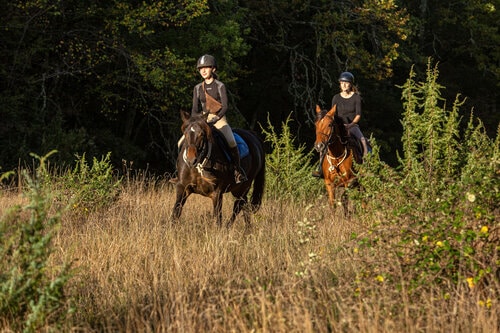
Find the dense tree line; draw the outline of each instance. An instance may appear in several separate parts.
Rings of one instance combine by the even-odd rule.
[[[316,102],[327,107],[338,88],[336,78],[342,70],[354,72],[363,97],[364,116],[362,125],[366,134],[373,133],[381,147],[381,153],[390,163],[400,146],[402,104],[400,85],[405,82],[412,64],[417,72],[424,72],[429,57],[439,64],[441,82],[448,88],[443,101],[460,93],[466,98],[466,108],[482,118],[491,134],[496,130],[500,117],[497,111],[499,79],[499,0],[459,0],[452,3],[430,0],[409,3],[395,0],[296,1],[282,0],[213,0],[117,1],[101,2],[73,0],[13,0],[0,3],[0,148],[0,167],[4,171],[29,162],[29,152],[41,154],[58,149],[57,162],[71,164],[77,159],[74,155],[102,156],[111,151],[114,164],[133,161],[135,166],[161,172],[172,171],[177,152],[176,141],[180,134],[179,110],[190,109],[192,87],[200,80],[195,68],[196,58],[205,53],[212,53],[218,60],[220,77],[228,87],[231,105],[230,122],[237,126],[258,130],[268,117],[277,126],[291,114],[293,130],[298,141],[309,143],[313,134],[312,115]]]

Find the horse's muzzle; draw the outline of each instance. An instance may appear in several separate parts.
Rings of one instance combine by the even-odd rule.
[[[321,142],[314,144],[314,149],[319,153],[325,152],[324,151],[326,147],[325,143]]]

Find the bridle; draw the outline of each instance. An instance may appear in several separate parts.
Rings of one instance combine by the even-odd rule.
[[[325,156],[325,150],[326,152],[326,157],[330,165],[329,170],[330,172],[334,170],[340,172],[339,166],[344,162],[348,155],[347,141],[343,141],[340,135],[339,131],[334,131],[335,122],[335,118],[327,114],[321,119],[328,118],[330,119],[330,124],[327,126],[331,129],[329,134],[323,132],[319,132],[320,135],[327,137],[326,143],[322,142],[324,147],[320,153],[321,157]],[[334,135],[335,135],[344,148],[343,153],[339,156],[334,156],[328,148],[333,142]]]
[[[213,143],[209,139],[206,134],[201,141],[201,145],[195,144],[187,144],[188,136],[185,130],[184,147],[184,151],[182,157],[184,162],[189,166],[190,166],[188,159],[187,153],[187,149],[190,145],[195,146],[196,154],[196,161],[198,162],[193,165],[197,170],[200,175],[203,176],[204,168],[206,166],[210,159],[212,151],[212,147]],[[196,131],[192,124],[188,129],[189,131],[196,132]],[[203,159],[201,163],[199,162]]]

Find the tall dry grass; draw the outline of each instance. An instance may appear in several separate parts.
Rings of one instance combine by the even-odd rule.
[[[326,206],[326,198],[314,198],[299,204],[267,200],[252,220],[252,229],[246,232],[241,216],[230,230],[217,228],[211,216],[211,201],[195,194],[188,199],[180,223],[172,226],[168,220],[174,201],[174,190],[166,184],[153,184],[146,181],[131,181],[125,185],[117,201],[109,208],[90,213],[69,211],[62,218],[62,226],[54,241],[55,252],[52,259],[54,264],[72,260],[75,274],[67,288],[77,310],[66,322],[63,331],[90,332],[498,332],[499,310],[480,303],[470,290],[459,290],[451,297],[445,297],[431,288],[416,299],[410,299],[405,292],[405,281],[400,281],[398,289],[364,267],[367,262],[379,261],[398,270],[397,261],[392,261],[390,253],[374,253],[362,257],[350,239],[351,233],[363,234],[374,221],[363,221],[347,218]],[[16,193],[1,193],[0,208],[2,212],[23,198]],[[223,209],[224,216],[229,216],[233,199],[227,194]],[[9,323],[2,323],[3,329],[8,331]]]

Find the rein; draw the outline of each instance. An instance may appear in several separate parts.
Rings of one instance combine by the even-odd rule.
[[[204,178],[204,169],[207,164],[209,161],[211,156],[213,143],[207,138],[207,140],[203,142],[203,147],[199,155],[199,156],[204,157],[203,161],[200,163],[196,163],[195,167],[200,175]],[[183,157],[183,161],[187,164],[188,164],[187,157],[187,151],[188,150],[184,149]]]
[[[208,162],[211,156],[212,146],[212,142],[209,141],[208,144],[208,150],[202,163],[197,163],[196,168],[199,173],[203,178],[204,176],[203,171],[204,173],[204,168]]]

